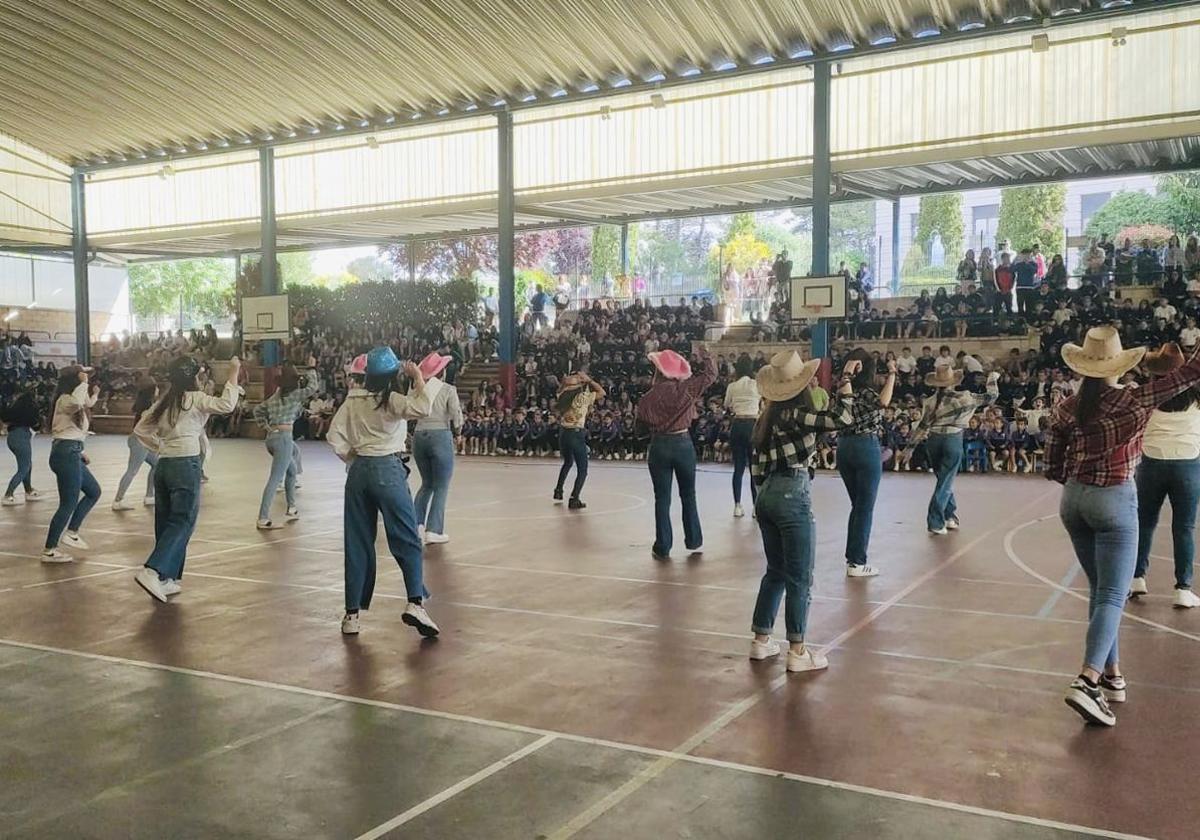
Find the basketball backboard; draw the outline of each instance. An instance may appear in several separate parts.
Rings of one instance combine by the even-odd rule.
[[[791,282],[791,315],[794,320],[804,319],[814,321],[824,318],[843,319],[847,316],[847,284],[844,275],[839,274],[826,276],[792,277]]]

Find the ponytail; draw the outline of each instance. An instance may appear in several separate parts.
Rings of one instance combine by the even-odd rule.
[[[1088,425],[1096,419],[1100,412],[1100,401],[1108,386],[1103,379],[1092,377],[1085,377],[1079,393],[1076,409],[1076,421],[1078,426],[1082,428]]]

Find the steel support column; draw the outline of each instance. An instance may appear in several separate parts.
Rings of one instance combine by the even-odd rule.
[[[501,379],[511,400],[515,386],[515,370],[516,330],[514,252],[515,203],[513,181],[512,114],[506,110],[497,114],[498,128],[498,288],[499,352],[502,365]]]
[[[71,177],[72,223],[72,250],[74,270],[75,324],[76,338],[76,357],[79,364],[90,364],[90,308],[85,201],[85,174],[76,168]]]
[[[415,282],[416,278],[416,254],[417,242],[411,239],[406,243],[406,249],[408,269],[408,277],[410,283]]]
[[[831,170],[830,147],[830,110],[831,68],[829,62],[818,62],[814,66],[812,129],[813,133],[812,142],[813,155],[812,172],[812,274],[818,276],[829,275]],[[829,356],[831,351],[831,328],[828,320],[822,319],[812,327],[812,356],[824,359],[819,374],[821,383],[828,387],[831,379]]]
[[[629,240],[628,236],[629,232],[629,227],[628,223],[623,223],[620,228],[620,270],[622,275],[628,275],[629,271]]]
[[[891,294],[896,297],[900,286],[901,266],[900,249],[901,245],[900,234],[900,197],[896,196],[891,205],[891,276],[890,280]]]
[[[280,281],[277,270],[277,232],[275,212],[274,150],[270,146],[259,149],[261,258],[260,266],[262,282],[262,294],[268,295],[280,294]],[[264,366],[271,367],[279,364],[282,356],[278,341],[263,341],[261,359]]]

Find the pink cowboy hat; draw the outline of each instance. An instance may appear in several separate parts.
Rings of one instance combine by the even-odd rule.
[[[429,379],[436,376],[444,370],[451,360],[451,356],[444,356],[440,355],[436,352],[431,352],[421,360],[418,366],[424,379]]]
[[[677,380],[685,380],[691,377],[692,373],[689,362],[673,350],[660,351],[648,353],[648,357],[662,376],[668,379]]]
[[[353,359],[346,367],[346,373],[350,375],[356,375],[365,376],[366,371],[367,355],[361,354]]]

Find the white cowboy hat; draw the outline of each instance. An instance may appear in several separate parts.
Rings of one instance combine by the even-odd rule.
[[[1071,370],[1085,377],[1102,378],[1119,377],[1137,365],[1146,353],[1146,347],[1122,349],[1119,332],[1111,326],[1089,328],[1082,346],[1070,343],[1063,346],[1061,352],[1063,360]]]
[[[964,370],[954,370],[947,365],[937,368],[934,372],[930,373],[925,376],[925,384],[930,387],[941,388],[958,386],[964,379]]]
[[[815,375],[821,363],[821,359],[815,359],[805,362],[797,351],[784,351],[773,355],[769,364],[761,368],[756,376],[758,388],[762,397],[771,402],[782,402],[792,399],[807,387]]]

